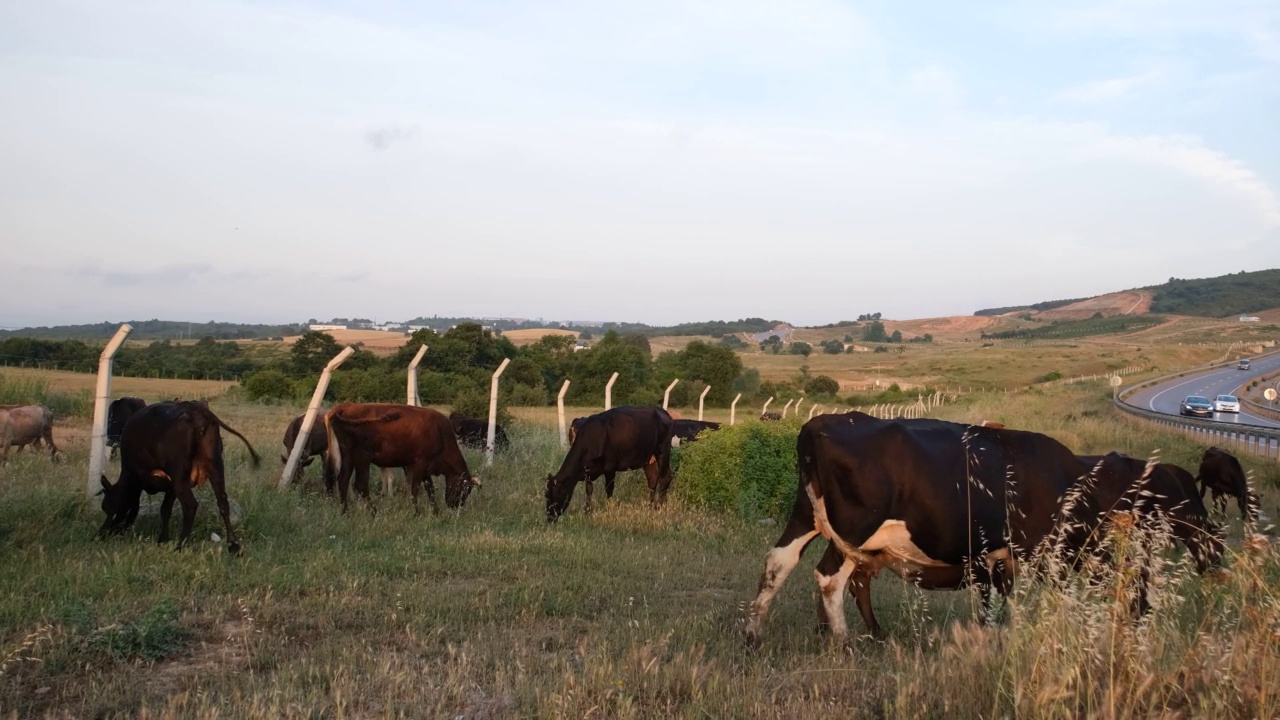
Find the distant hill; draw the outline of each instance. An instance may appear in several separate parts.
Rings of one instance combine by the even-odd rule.
[[[1040,302],[1032,304],[982,309],[975,312],[974,316],[996,316],[1019,311],[1052,315],[1057,319],[1082,319],[1099,310],[1104,315],[1150,312],[1220,318],[1242,313],[1249,313],[1280,307],[1280,268],[1198,279],[1171,278],[1167,283],[1086,298]],[[1071,313],[1052,313],[1074,305],[1080,305],[1079,318],[1068,317]],[[1141,302],[1135,303],[1130,298],[1140,298],[1144,292],[1152,297],[1149,308],[1143,307]],[[1102,307],[1105,303],[1089,303],[1102,298],[1115,299],[1114,307]]]
[[[1256,312],[1280,306],[1280,268],[1259,271],[1239,273],[1204,279],[1184,279],[1172,278],[1166,283],[1148,288],[1154,295],[1150,312],[1157,312],[1208,317],[1225,317],[1236,314]]]
[[[227,323],[221,322],[195,323],[176,321],[153,320],[128,322],[133,329],[128,337],[133,340],[196,339],[208,337],[221,340],[244,339],[297,335],[306,331],[305,325],[297,324],[276,325]],[[52,339],[106,340],[112,338],[122,322],[104,322],[103,323],[30,328],[0,331],[0,338],[19,337]]]
[[[1017,311],[1043,311],[1052,309],[1079,302],[1087,298],[1077,298],[1073,299],[1069,299],[1041,302],[1028,305],[1013,306],[983,309],[975,312],[974,316],[996,316]]]

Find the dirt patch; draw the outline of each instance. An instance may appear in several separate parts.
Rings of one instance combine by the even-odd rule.
[[[163,661],[158,668],[159,676],[164,679],[176,681],[191,677],[220,674],[229,670],[248,669],[251,661],[250,646],[253,623],[251,618],[241,617],[215,622],[192,647],[190,652],[182,656]]]
[[[1076,320],[1087,319],[1100,312],[1103,316],[1141,314],[1149,312],[1153,296],[1148,290],[1131,290],[1101,295],[1068,305],[1033,314],[1038,318],[1050,320]]]

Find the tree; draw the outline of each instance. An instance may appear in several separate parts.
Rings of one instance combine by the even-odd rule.
[[[798,354],[807,357],[812,353],[812,346],[807,343],[798,341],[792,343],[790,349],[790,354]]]
[[[828,340],[820,343],[820,346],[825,354],[840,354],[844,352],[844,343],[838,340]]]
[[[647,355],[652,355],[649,339],[643,334],[639,333],[628,333],[623,335],[621,339],[623,343],[636,347]]]
[[[896,343],[901,343],[903,338],[902,334],[900,330],[895,330],[889,338],[889,342]]]
[[[776,335],[770,335],[767,339],[760,344],[761,350],[765,352],[769,352],[773,354],[777,354],[781,351],[783,343],[780,337]]]
[[[746,343],[742,339],[735,335],[725,335],[719,340],[719,344],[730,349],[737,350],[744,349],[748,347]]]
[[[825,375],[819,375],[810,378],[805,385],[805,392],[812,395],[835,396],[839,391],[839,383],[834,379]]]
[[[291,362],[295,373],[302,375],[318,373],[341,351],[341,347],[331,335],[321,331],[310,331],[301,336],[293,345],[290,350]]]
[[[862,336],[863,340],[869,342],[887,342],[889,338],[885,331],[884,324],[877,320],[870,323],[863,329]]]

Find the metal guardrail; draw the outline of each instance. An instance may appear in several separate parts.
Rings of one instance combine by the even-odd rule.
[[[1123,413],[1172,429],[1180,431],[1192,438],[1208,445],[1213,445],[1280,461],[1280,429],[1276,429],[1207,420],[1200,420],[1151,411],[1129,404],[1126,398],[1139,389],[1156,385],[1166,380],[1206,371],[1230,366],[1234,361],[1211,363],[1201,368],[1188,369],[1148,379],[1119,391],[1113,402],[1114,406]],[[1255,356],[1255,359],[1280,354],[1280,349]]]
[[[1115,407],[1122,412],[1168,428],[1177,430],[1200,442],[1280,461],[1280,430],[1186,418],[1140,409],[1121,400],[1115,400]]]

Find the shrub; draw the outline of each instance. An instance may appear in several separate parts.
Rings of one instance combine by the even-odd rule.
[[[460,414],[476,418],[487,419],[489,415],[489,396],[488,392],[476,390],[468,390],[458,394],[452,405],[452,410]],[[497,423],[503,425],[509,425],[512,419],[507,409],[505,399],[500,392],[497,414]]]
[[[839,382],[829,376],[821,375],[810,378],[805,385],[805,390],[807,394],[816,395],[833,396],[839,392]]]
[[[1063,377],[1062,373],[1058,371],[1052,371],[1040,377],[1035,380],[1036,383],[1043,383],[1050,382],[1062,379]]]
[[[720,512],[732,512],[749,522],[766,516],[783,521],[792,509],[798,483],[796,473],[796,440],[803,418],[790,418],[780,422],[749,422],[705,434],[696,442],[681,447],[679,477],[674,484],[677,492],[692,505]]]
[[[282,400],[293,398],[297,393],[293,383],[283,372],[276,370],[263,370],[251,374],[245,377],[241,384],[250,399],[255,400],[271,399]]]

